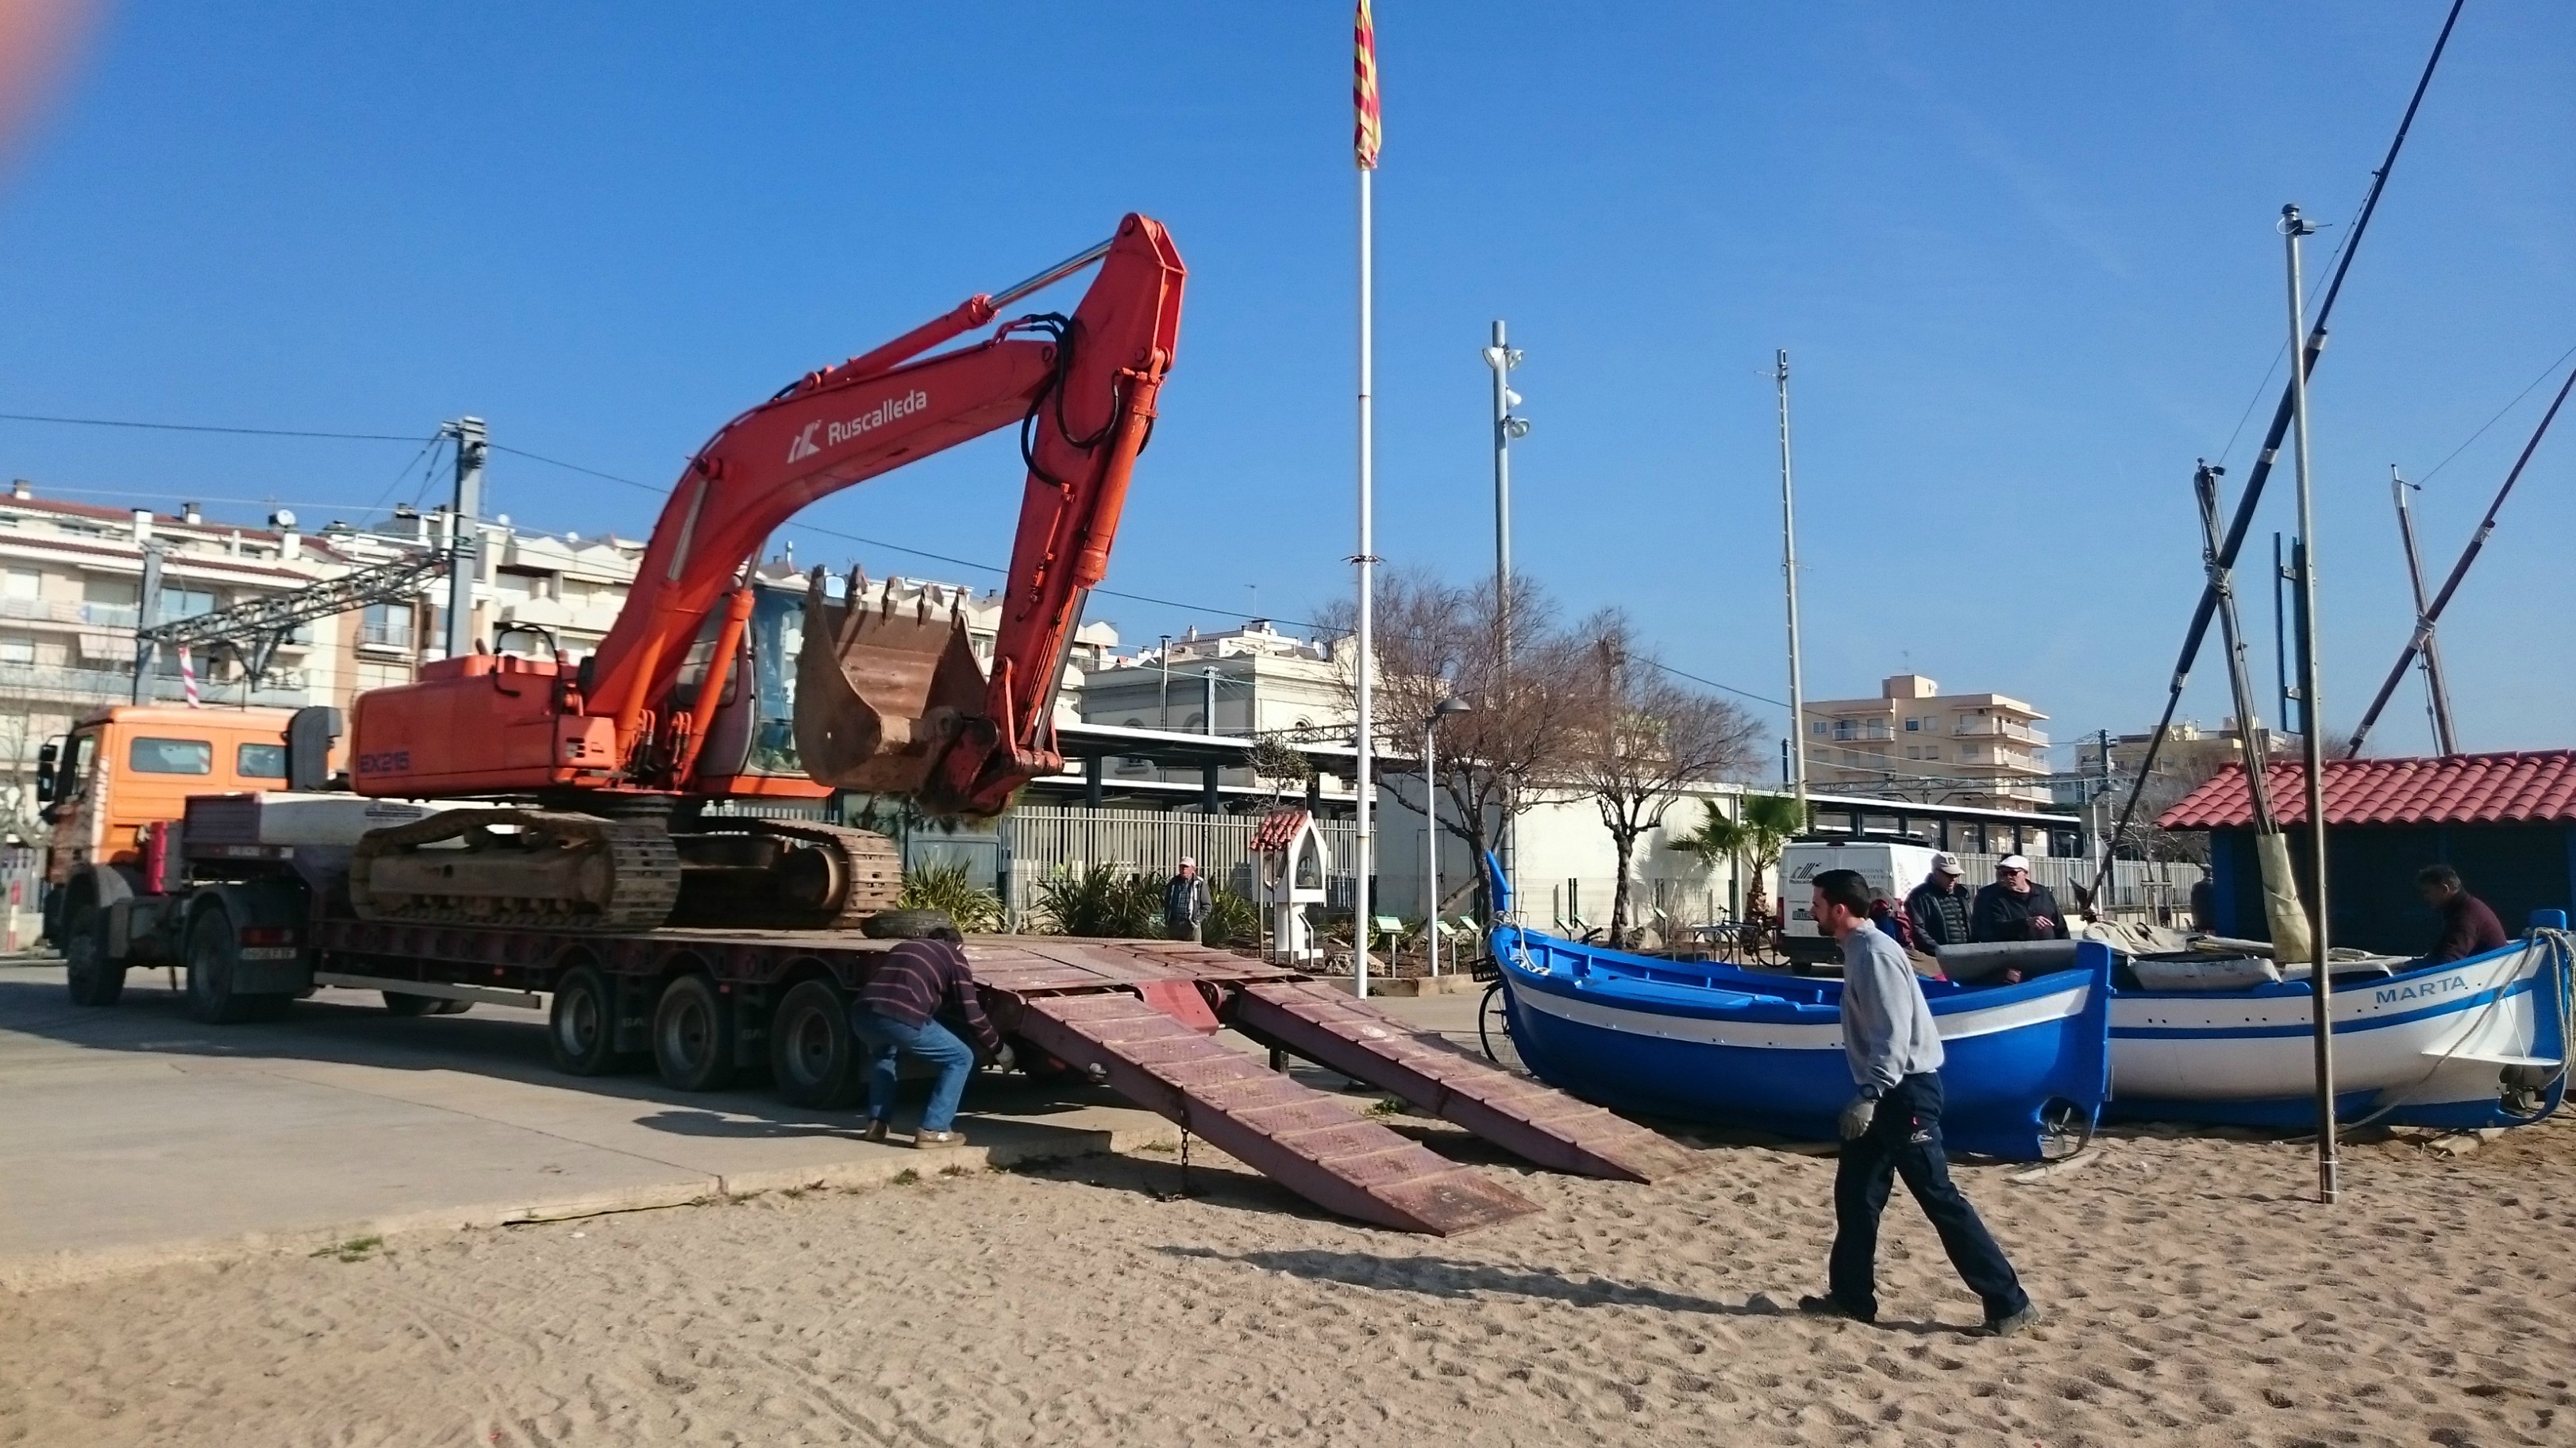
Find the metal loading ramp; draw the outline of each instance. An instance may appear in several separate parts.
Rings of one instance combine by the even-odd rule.
[[[1377,1087],[1544,1168],[1603,1178],[1649,1182],[1694,1171],[1706,1164],[1701,1156],[1648,1129],[1533,1080],[1504,1071],[1433,1032],[1415,1028],[1326,984],[1309,980],[1244,983],[1231,991],[1225,1011],[1227,1023],[1264,1045],[1281,1049]]]
[[[1337,1099],[1311,1090],[1133,995],[1122,992],[1026,998],[1016,1024],[1016,1033],[1069,1065],[1102,1071],[1114,1088],[1328,1211],[1398,1230],[1450,1235],[1507,1221],[1538,1210],[1526,1197],[1355,1113]]]

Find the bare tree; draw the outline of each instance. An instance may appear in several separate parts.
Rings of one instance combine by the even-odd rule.
[[[1399,758],[1418,758],[1424,723],[1443,699],[1454,695],[1471,705],[1469,713],[1449,715],[1439,727],[1440,778],[1436,783],[1455,813],[1440,826],[1465,842],[1479,862],[1514,816],[1566,791],[1580,753],[1584,716],[1599,673],[1578,637],[1557,629],[1554,606],[1536,583],[1524,577],[1512,580],[1507,652],[1493,585],[1452,585],[1420,570],[1395,570],[1378,583],[1374,636],[1377,659],[1372,718],[1380,752]],[[1418,773],[1385,775],[1380,782],[1410,809],[1428,809],[1430,787]],[[1350,603],[1339,601],[1320,612],[1324,626],[1347,641],[1354,617]],[[1337,647],[1342,689],[1355,705],[1355,651]]]
[[[1625,943],[1630,912],[1632,864],[1638,839],[1658,826],[1689,785],[1745,775],[1756,764],[1761,725],[1741,708],[1717,696],[1687,687],[1663,669],[1653,653],[1637,644],[1630,621],[1612,609],[1589,618],[1577,633],[1587,639],[1593,682],[1590,706],[1582,711],[1577,776],[1594,801],[1614,844],[1617,872],[1610,932],[1613,943]]]

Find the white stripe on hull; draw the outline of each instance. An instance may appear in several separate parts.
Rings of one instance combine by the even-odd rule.
[[[1840,1052],[1844,1040],[1840,1023],[1780,1023],[1700,1018],[1620,1006],[1528,988],[1514,990],[1513,999],[1521,1007],[1579,1023],[1640,1036],[1735,1048]],[[2000,1006],[1936,1015],[1936,1025],[1944,1042],[1969,1038],[2081,1014],[2093,987],[2089,985]]]

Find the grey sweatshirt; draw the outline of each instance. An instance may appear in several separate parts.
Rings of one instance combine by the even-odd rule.
[[[1946,1059],[1933,1014],[1903,949],[1876,927],[1864,921],[1841,942],[1846,976],[1841,1003],[1844,1045],[1850,1071],[1861,1092],[1875,1100],[1908,1075],[1936,1071]]]

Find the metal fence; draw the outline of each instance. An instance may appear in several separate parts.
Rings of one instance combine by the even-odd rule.
[[[1020,805],[1000,820],[1003,896],[1016,928],[1034,907],[1038,885],[1055,872],[1098,863],[1159,879],[1171,874],[1182,856],[1193,857],[1211,885],[1257,899],[1258,864],[1248,846],[1259,816],[1173,814],[1159,811],[1056,805]],[[1317,825],[1333,868],[1327,882],[1329,907],[1349,908],[1355,898],[1355,878],[1350,869],[1355,849],[1355,826],[1347,821],[1321,820]]]

